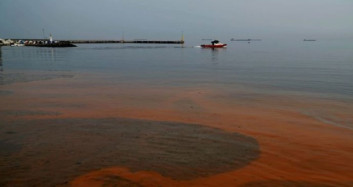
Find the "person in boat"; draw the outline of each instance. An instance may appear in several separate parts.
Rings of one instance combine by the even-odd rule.
[[[212,45],[214,45],[220,42],[218,40],[214,40],[210,43],[212,43]]]
[[[221,43],[217,40],[213,40],[212,42],[211,40],[211,44],[202,44],[201,47],[204,48],[222,48],[226,46],[227,46],[227,44],[223,44]]]

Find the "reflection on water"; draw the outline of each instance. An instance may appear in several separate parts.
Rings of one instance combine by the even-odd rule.
[[[4,84],[3,83],[3,73],[2,75],[3,70],[2,57],[2,48],[0,45],[0,85]]]
[[[54,48],[50,48],[50,52],[49,50],[51,59],[51,61],[55,62],[54,61],[56,60],[55,55],[56,57],[55,50]]]
[[[56,49],[54,48],[39,48],[38,50],[30,51],[30,53],[25,54],[28,58],[35,59],[43,60],[49,62],[56,62],[57,60]]]
[[[0,51],[0,86],[9,84],[27,82],[37,81],[42,80],[47,80],[61,78],[71,78],[75,75],[70,74],[72,73],[60,72],[67,69],[61,69],[62,65],[61,62],[64,59],[59,57],[65,55],[65,50],[50,48],[23,47],[2,47]],[[61,50],[60,55],[57,55],[57,50]]]
[[[211,51],[212,57],[213,58],[211,58],[213,62],[214,62],[218,61],[219,49],[212,49]]]
[[[7,70],[11,70],[15,69],[20,70],[35,70],[54,71],[58,71],[62,70],[62,64],[66,59],[68,57],[67,53],[70,53],[70,50],[62,48],[49,48],[27,47],[5,47],[2,52],[4,57],[2,60],[3,67]]]
[[[4,71],[3,70],[2,59],[2,47],[0,47],[0,72]]]
[[[53,63],[57,61],[58,61],[56,50],[55,48],[45,48],[25,47],[0,47],[0,71],[3,71],[6,64],[6,67],[10,67],[9,69],[13,69],[14,68],[10,68],[14,65],[18,65],[18,69],[22,69],[27,66],[31,66],[31,70],[33,67],[37,68],[43,64],[40,64],[44,62],[47,64]],[[3,59],[3,53],[5,57]]]
[[[203,48],[201,49],[203,53],[208,55],[208,54],[210,55],[209,59],[211,60],[212,64],[217,64],[218,60],[219,62],[219,57],[220,53],[225,52],[226,48],[209,48],[211,49],[206,48],[206,49]]]

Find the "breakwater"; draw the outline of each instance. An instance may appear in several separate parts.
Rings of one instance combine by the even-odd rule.
[[[72,43],[140,43],[145,44],[143,43],[150,44],[182,44],[185,42],[182,40],[178,41],[166,40],[66,40]]]
[[[56,40],[54,41],[62,42],[66,42],[78,44],[91,44],[108,43],[131,43],[150,44],[184,44],[184,40]],[[10,39],[15,42],[15,43],[21,41],[42,41],[45,39]]]

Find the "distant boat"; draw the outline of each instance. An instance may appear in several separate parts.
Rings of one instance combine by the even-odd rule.
[[[230,41],[249,41],[247,42],[252,41],[261,41],[261,39],[237,39],[231,38]]]
[[[204,48],[223,48],[227,46],[227,44],[220,43],[218,40],[215,40],[210,43],[212,44],[202,44],[201,47]]]
[[[305,39],[302,41],[316,41],[316,39]]]

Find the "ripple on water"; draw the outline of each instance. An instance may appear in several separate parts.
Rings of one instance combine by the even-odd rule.
[[[39,73],[34,74],[28,73],[2,73],[2,74],[0,77],[0,85],[4,85],[16,83],[20,83],[36,81],[48,80],[60,78],[70,78],[74,77],[73,75],[63,74],[51,74],[45,73],[47,74]]]

